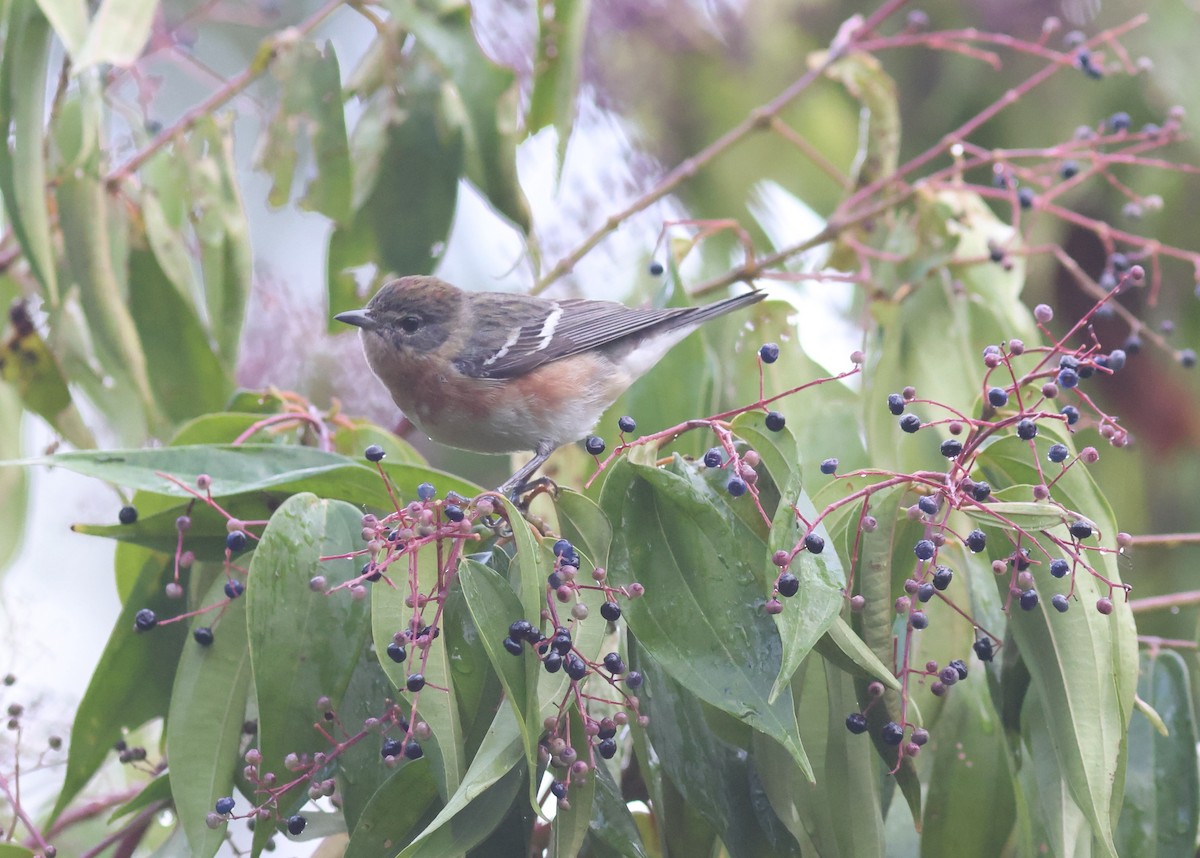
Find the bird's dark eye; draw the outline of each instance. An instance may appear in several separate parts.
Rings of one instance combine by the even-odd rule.
[[[415,316],[409,315],[401,318],[400,322],[400,326],[402,330],[408,333],[414,333],[421,327],[421,320]]]

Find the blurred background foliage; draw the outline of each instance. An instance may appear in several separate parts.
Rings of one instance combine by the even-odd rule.
[[[237,390],[275,386],[393,427],[395,409],[361,362],[356,337],[331,333],[331,313],[361,304],[389,273],[436,272],[468,289],[528,289],[605,221],[798,78],[860,4],[831,2],[635,0],[599,3],[419,2],[102,2],[91,20],[85,0],[8,0],[3,9],[0,116],[11,156],[0,161],[5,216],[0,244],[0,303],[13,307],[0,350],[0,459],[38,455],[46,446],[136,446],[166,442],[188,420],[226,408]],[[1049,15],[1064,21],[1050,45],[1076,26],[1090,35],[1145,12],[1149,20],[1122,39],[1134,61],[1146,56],[1148,72],[1093,80],[1065,70],[982,126],[970,140],[987,149],[1052,146],[1122,110],[1139,126],[1163,121],[1173,104],[1200,116],[1194,76],[1197,9],[1178,2],[936,2],[921,5],[935,29],[978,28],[1036,40]],[[667,219],[734,220],[762,253],[813,234],[848,191],[781,134],[757,133],[718,157],[668,196],[630,217],[549,286],[550,293],[636,300],[683,300],[645,272],[648,260],[668,257],[658,237]],[[1171,346],[1145,348],[1116,383],[1097,385],[1103,409],[1119,416],[1136,441],[1128,450],[1107,450],[1093,470],[1124,529],[1135,534],[1196,531],[1195,486],[1200,478],[1200,405],[1196,375],[1180,366],[1175,350],[1200,345],[1200,307],[1190,266],[1168,260],[1155,306],[1144,289],[1121,299]],[[900,162],[924,151],[1039,68],[1041,59],[1004,54],[1003,67],[918,48],[885,52],[879,57],[898,98]],[[1096,179],[1071,192],[1065,205],[1167,245],[1196,250],[1197,178],[1189,173],[1114,168],[1119,179],[1163,204],[1134,218],[1118,188]],[[779,114],[800,139],[845,174],[859,151],[860,101],[835,82],[823,80]],[[659,389],[635,387],[624,401],[646,432],[703,411],[747,379],[723,378],[732,328],[662,367],[686,379],[701,364],[715,374],[711,391],[672,387],[678,401],[661,403]],[[27,503],[35,472],[0,468],[0,561],[26,582],[40,574],[36,540],[59,539],[65,520]],[[797,285],[801,344],[829,370],[854,346],[861,300],[842,284]],[[1193,590],[1200,546],[1138,547],[1121,571],[1139,597]],[[1051,304],[1065,327],[1093,304],[1052,257],[1030,259],[1023,299]],[[1029,244],[1060,244],[1092,278],[1104,271],[1108,253],[1092,232],[1035,212]],[[680,264],[686,284],[720,275],[740,259],[739,244],[728,231],[706,241]],[[434,463],[486,485],[499,481],[508,464],[411,440]],[[1140,633],[1195,641],[1197,613],[1178,609],[1139,616]],[[1120,319],[1103,319],[1095,329],[1106,350],[1119,346],[1131,332]],[[1184,139],[1159,154],[1177,164],[1200,164],[1196,141]],[[560,455],[561,474],[581,473],[588,463],[577,450]],[[822,313],[845,317],[845,329],[813,330]]]

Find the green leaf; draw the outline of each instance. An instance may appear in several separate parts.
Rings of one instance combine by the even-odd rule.
[[[1057,525],[1068,524],[1074,518],[1065,514],[1062,509],[1052,504],[1039,502],[1000,502],[987,504],[985,508],[964,505],[962,511],[975,522],[995,527],[999,519],[1005,519],[1022,528],[1029,530],[1041,530]]]
[[[351,550],[361,542],[361,511],[347,503],[325,500],[306,493],[289,497],[271,518],[250,563],[245,596],[250,652],[259,717],[258,735],[264,770],[282,771],[284,755],[330,751],[328,741],[313,728],[318,697],[328,697],[334,710],[339,706],[369,631],[368,605],[343,591],[328,595],[311,591],[307,583],[316,574],[324,575],[331,587],[356,577],[358,571],[352,559],[321,560]],[[294,788],[279,796],[281,812],[304,798],[303,789]],[[258,854],[271,834],[272,826],[262,825],[255,830],[254,855]]]
[[[470,4],[457,4],[435,19],[405,1],[390,4],[397,19],[414,32],[420,45],[429,50],[446,69],[465,112],[463,128],[466,176],[499,212],[528,234],[532,227],[528,203],[518,180],[516,168],[516,146],[522,137],[513,126],[511,116],[516,110],[517,94],[516,77],[510,69],[492,62],[481,50],[473,31]],[[568,12],[565,6],[559,9],[560,15]],[[527,125],[524,134],[533,133]]]
[[[769,702],[770,691],[782,661],[781,640],[773,621],[762,611],[762,590],[757,567],[765,546],[737,529],[719,513],[713,490],[699,479],[683,476],[690,467],[677,458],[671,471],[629,463],[627,459],[617,463],[605,486],[602,505],[615,528],[610,574],[615,584],[627,585],[636,579],[646,587],[647,595],[630,603],[623,611],[631,632],[657,662],[701,699],[769,735],[787,751],[809,778],[812,773],[799,739],[790,691]],[[695,657],[700,651],[708,655],[701,661]]]
[[[299,204],[301,208],[319,212],[340,224],[351,217],[351,162],[345,124],[339,64],[331,42],[321,48],[308,40],[297,40],[281,45],[269,68],[282,87],[282,104],[269,122],[256,165],[272,175],[273,183],[268,198],[273,206],[282,206],[289,203],[298,160],[297,146],[311,151],[315,166]]]
[[[551,846],[550,855],[556,858],[568,858],[579,855],[584,845],[592,819],[597,789],[597,772],[593,771],[582,784],[578,783],[571,784],[568,796],[568,806],[564,807],[560,803],[551,827]],[[587,735],[578,708],[572,708],[569,713],[571,747],[579,749],[590,748],[592,739]],[[601,758],[596,758],[595,763],[598,768],[607,768]]]
[[[1156,711],[1167,731],[1163,736],[1148,718],[1133,716],[1129,735],[1129,765],[1123,806],[1116,834],[1118,854],[1125,855],[1191,856],[1194,852],[1200,803],[1200,788],[1195,761],[1197,727],[1193,709],[1188,667],[1183,658],[1172,649],[1141,652],[1138,691],[1141,698]]]
[[[8,843],[0,843],[0,858],[33,858],[34,854],[31,850],[19,845]]]
[[[845,672],[862,677],[870,681],[880,681],[888,688],[898,692],[901,688],[900,681],[885,664],[854,631],[852,627],[839,615],[830,626],[823,637],[814,645],[814,649],[824,658]]]
[[[386,272],[409,274],[430,273],[438,257],[435,251],[448,236],[457,202],[458,182],[463,166],[463,128],[448,119],[440,90],[417,86],[398,107],[388,106],[379,109],[395,110],[387,130],[386,143],[372,191],[349,225],[337,227],[331,236],[328,269],[329,309],[331,315],[361,306],[355,279],[346,273],[349,268],[374,262]],[[330,319],[330,331],[341,324]]]
[[[457,790],[429,826],[399,854],[396,858],[430,858],[460,854],[482,841],[500,821],[518,793],[522,778],[522,747],[521,734],[511,707],[501,707],[497,712],[492,725]]]
[[[234,599],[219,616],[211,613],[195,616],[189,628],[212,627],[215,641],[206,647],[192,640],[185,642],[174,681],[166,730],[166,742],[171,796],[192,853],[197,858],[212,858],[226,837],[225,828],[209,829],[205,819],[219,797],[231,795],[235,772],[239,766],[238,753],[252,678],[247,636],[246,599]],[[219,574],[203,597],[202,607],[226,601],[223,589],[227,579]]]
[[[129,306],[146,357],[150,383],[162,412],[172,421],[178,423],[201,414],[220,411],[233,390],[233,382],[210,345],[210,341],[193,308],[171,284],[155,256],[146,250],[134,250],[129,257]]]
[[[714,827],[732,857],[800,855],[794,839],[772,812],[763,812],[764,790],[745,752],[720,740],[708,726],[700,700],[687,689],[696,687],[689,678],[685,684],[673,679],[680,674],[647,655],[639,638],[637,646],[631,650],[631,658],[647,679],[639,694],[644,712],[650,716],[647,732],[669,782],[681,793],[687,804]],[[764,737],[768,753],[778,753],[779,743]],[[812,776],[806,760],[802,770],[806,779]],[[677,839],[668,831],[667,840],[673,846]],[[787,706],[792,707],[791,693],[787,694]]]
[[[405,600],[416,592],[427,594],[445,592],[454,569],[438,568],[443,552],[441,546],[428,545],[416,552],[402,557],[390,566],[385,574],[393,580],[395,588],[382,581],[371,587],[371,626],[377,659],[407,705],[417,700],[418,716],[429,724],[437,743],[436,762],[440,762],[440,769],[435,772],[441,794],[446,798],[456,791],[466,768],[464,741],[446,643],[448,634],[439,633],[424,654],[415,646],[407,646],[407,660],[399,665],[386,655],[386,648],[397,632],[411,629],[413,617],[422,616],[421,626],[430,623],[433,615],[418,615],[414,608],[405,606]],[[405,689],[407,676],[422,673],[430,686],[415,695]]]
[[[560,166],[563,161],[575,117],[575,104],[581,77],[584,53],[583,49],[591,3],[587,0],[567,0],[551,6],[538,6],[538,22],[537,55],[534,66],[534,82],[525,124],[530,136],[550,124],[557,130]]]
[[[96,354],[107,371],[134,392],[151,427],[159,418],[159,410],[149,378],[148,362],[131,311],[119,271],[127,265],[124,246],[126,223],[113,209],[98,172],[98,160],[93,160],[89,165],[61,178],[57,190],[58,210],[67,260],[73,281],[79,288],[79,300],[95,343]]]
[[[102,0],[89,29],[85,40],[75,62],[75,74],[95,65],[108,64],[120,67],[132,66],[140,56],[149,39],[154,16],[158,3],[154,0]]]
[[[851,171],[858,187],[885,180],[895,172],[900,151],[901,131],[900,112],[895,80],[884,70],[879,60],[873,55],[855,51],[833,63],[824,71],[829,77],[841,83],[851,95],[861,103],[859,138],[862,145],[857,154]]]
[[[398,848],[412,839],[416,827],[427,814],[437,798],[437,788],[428,758],[404,763],[374,794],[358,818],[343,858],[376,858],[383,855],[394,856]]]
[[[626,858],[647,858],[648,854],[643,844],[641,835],[628,805],[607,765],[600,765],[593,771],[596,784],[591,831],[592,837]]]
[[[957,685],[949,695],[929,745],[922,751],[922,756],[932,754],[933,761],[922,827],[922,855],[933,856],[949,854],[997,855],[1002,853],[1015,823],[1016,801],[1009,750],[998,714],[991,705],[985,686],[973,676],[968,681]],[[987,813],[980,815],[979,808],[987,808]],[[968,761],[972,771],[963,770]]]
[[[1137,678],[1136,633],[1131,614],[1120,599],[1111,617],[1094,610],[1095,603],[1109,588],[1081,569],[1053,589],[1072,588],[1078,607],[1063,614],[1050,610],[1047,587],[1037,610],[1013,612],[1008,624],[1044,706],[1056,714],[1049,726],[1055,756],[1072,798],[1092,825],[1093,833],[1106,854],[1116,855],[1111,833],[1119,810],[1128,749],[1126,740]],[[1031,452],[1029,443],[1012,436],[998,440],[982,453],[978,462],[994,486],[1030,484],[1037,481],[1034,456],[1042,457],[1054,439],[1054,430],[1048,425],[1035,441],[1036,452]],[[1115,548],[1116,525],[1111,511],[1085,468],[1072,466],[1054,485],[1051,498],[1094,522],[1108,547]],[[1088,552],[1086,557],[1108,581],[1120,582],[1115,553]],[[1062,553],[1043,536],[1030,549],[1042,559]],[[996,585],[1007,591],[1008,581],[999,576]]]
[[[173,558],[128,544],[117,547],[115,565],[139,568],[137,583],[124,605],[77,711],[72,729],[65,780],[50,818],[57,818],[97,771],[125,728],[136,728],[154,717],[166,716],[175,673],[186,634],[184,623],[165,624],[147,633],[135,632],[134,615],[143,608],[150,608],[162,620],[178,612],[179,605],[165,596],[163,586],[173,569]]]
[[[86,0],[37,0],[39,8],[52,25],[56,34],[64,46],[68,54],[73,58],[79,54],[86,36],[89,22]]]
[[[429,802],[436,798],[437,788],[430,774],[428,758],[418,759],[419,766],[406,764],[394,771],[387,767],[381,754],[381,744],[376,737],[369,737],[346,749],[337,759],[339,789],[346,826],[352,832],[356,831],[376,793],[390,780],[399,777],[403,782],[421,772],[423,778],[428,778]],[[377,718],[384,712],[384,701],[394,696],[394,686],[382,669],[372,646],[367,645],[363,649],[343,699],[340,714],[345,724],[361,724],[369,718]],[[365,824],[370,828],[390,824],[378,816]],[[428,802],[413,811],[419,815],[428,806]],[[414,794],[413,801],[419,801],[418,794]],[[409,822],[409,830],[415,824],[414,820]]]
[[[560,490],[555,500],[561,533],[597,566],[607,568],[609,552],[612,539],[612,525],[598,505],[586,496],[565,488]]]
[[[0,194],[14,234],[34,277],[40,282],[46,299],[53,306],[59,302],[55,254],[50,225],[44,141],[47,71],[49,63],[50,26],[32,0],[14,0],[7,5],[6,49],[0,59],[0,127],[6,140],[13,140],[11,152],[6,148],[4,157],[0,159]]]
[[[29,491],[28,475],[24,469],[0,469],[0,497],[5,498],[5,514],[0,517],[0,573],[1,575],[20,547],[25,532]],[[18,457],[21,452],[21,420],[23,412],[20,398],[9,385],[0,384],[0,457]]]
[[[148,783],[132,798],[113,811],[108,820],[110,824],[121,817],[141,810],[152,805],[161,804],[165,805],[172,801],[172,792],[169,778],[167,773],[161,773]]]

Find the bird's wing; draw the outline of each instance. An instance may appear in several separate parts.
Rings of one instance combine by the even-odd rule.
[[[482,378],[512,378],[530,372],[543,364],[601,347],[652,329],[669,330],[684,325],[695,324],[760,299],[760,294],[749,293],[702,307],[651,309],[630,308],[615,302],[580,299],[551,301],[512,295],[508,301],[475,304],[476,324],[487,329],[507,332],[503,340],[497,335],[494,342],[470,344],[455,362],[464,374]],[[485,320],[479,316],[483,313],[495,315]]]

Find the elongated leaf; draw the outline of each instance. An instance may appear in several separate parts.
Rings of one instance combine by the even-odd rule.
[[[19,548],[25,531],[28,499],[28,475],[24,469],[0,469],[0,497],[5,497],[5,514],[0,517],[0,575],[4,570]],[[0,384],[0,456],[20,456],[22,410],[21,401],[14,390],[7,385]]]
[[[34,854],[32,851],[20,845],[8,843],[0,843],[0,858],[33,858]]]
[[[799,850],[792,836],[771,810],[747,754],[719,739],[708,727],[700,700],[672,677],[675,671],[665,669],[642,651],[640,638],[638,648],[631,654],[647,681],[639,696],[650,719],[647,730],[667,778],[693,808],[714,827],[733,858],[769,855],[776,856],[799,855]],[[766,753],[778,753],[778,743],[763,735]],[[803,771],[802,778],[812,778],[806,762]],[[673,845],[678,841],[668,833],[668,841]]]
[[[1130,761],[1123,806],[1116,835],[1119,855],[1189,856],[1193,854],[1200,808],[1200,789],[1195,761],[1197,730],[1193,710],[1188,668],[1183,658],[1175,651],[1163,650],[1158,652],[1142,652],[1140,661],[1139,696],[1159,714],[1167,735],[1159,732],[1148,718],[1134,715],[1130,725],[1129,754]]]
[[[988,525],[995,526],[999,516],[1027,530],[1039,530],[1069,523],[1074,519],[1067,515],[1059,508],[1047,503],[1027,502],[1014,502],[987,503],[986,509],[970,506],[963,507],[963,512],[976,522]]]
[[[845,620],[838,616],[821,639],[814,645],[814,649],[827,660],[844,671],[867,679],[880,681],[888,688],[899,691],[901,687],[900,682],[892,672],[855,632]]]
[[[593,815],[593,809],[597,788],[597,776],[593,771],[583,783],[572,783],[568,795],[568,806],[559,805],[551,830],[551,857],[556,858],[565,858],[578,855],[583,848]],[[569,711],[571,747],[580,749],[588,747],[590,739],[586,732],[577,708]],[[602,768],[606,765],[598,758],[595,765]]]
[[[555,500],[562,534],[593,561],[595,565],[607,568],[612,535],[612,526],[598,505],[588,497],[568,489],[561,489]]]
[[[772,704],[768,698],[782,659],[780,635],[763,610],[756,559],[761,557],[765,546],[746,539],[717,513],[712,490],[701,481],[685,479],[681,472],[689,467],[677,459],[672,472],[620,461],[605,486],[602,506],[617,525],[612,554],[612,574],[621,585],[637,580],[647,588],[647,596],[631,603],[625,612],[631,630],[653,658],[703,700],[774,738],[811,778],[805,751],[800,745],[790,691],[779,695]],[[698,651],[712,654],[701,665],[694,657]]]
[[[0,127],[6,140],[12,140],[12,147],[0,161],[0,192],[10,224],[33,274],[43,287],[45,296],[51,305],[58,305],[59,293],[47,198],[44,138],[47,73],[51,30],[46,19],[31,0],[15,0],[7,6],[6,49],[0,59]]]
[[[321,715],[315,707],[318,699],[326,696],[335,711],[341,701],[369,631],[367,604],[343,592],[327,595],[311,591],[307,583],[316,574],[324,575],[331,587],[357,576],[356,564],[348,559],[322,561],[321,557],[344,553],[361,542],[361,512],[345,502],[323,500],[306,493],[290,497],[273,515],[251,560],[245,593],[250,652],[258,710],[258,732],[263,770],[282,772],[284,755],[329,751],[328,741],[312,726]],[[303,788],[294,788],[277,798],[285,817],[295,802],[304,800]],[[254,854],[258,855],[271,833],[271,826],[263,825],[255,829]]]
[[[398,664],[386,655],[386,649],[396,633],[414,628],[411,621],[417,616],[414,608],[405,606],[405,600],[417,593],[425,594],[443,592],[447,587],[446,580],[454,570],[440,570],[438,563],[441,553],[436,546],[429,546],[390,565],[387,574],[395,584],[394,588],[381,581],[371,589],[371,626],[376,652],[382,667],[407,704],[417,701],[418,717],[428,723],[437,742],[436,762],[441,764],[434,772],[441,794],[447,798],[456,791],[466,769],[464,741],[446,643],[448,635],[439,633],[424,653],[416,646],[408,645],[405,663]],[[406,690],[406,679],[413,674],[422,674],[430,686],[420,691],[418,696]],[[420,624],[428,626],[433,618],[431,611]]]
[[[107,64],[123,67],[133,65],[138,58],[149,39],[155,11],[159,5],[155,0],[102,0],[93,20],[75,63],[77,73],[94,65]]]
[[[416,827],[437,799],[437,788],[428,759],[423,758],[403,764],[372,797],[359,818],[342,858],[375,858],[382,855],[392,855],[415,835]]]
[[[1127,752],[1126,738],[1137,675],[1135,632],[1131,615],[1119,598],[1112,616],[1104,616],[1094,609],[1097,598],[1108,595],[1108,588],[1082,570],[1073,575],[1074,595],[1080,603],[1067,613],[1049,612],[1049,590],[1070,587],[1071,581],[1057,582],[1047,576],[1038,610],[1016,612],[1008,624],[1046,709],[1056,713],[1050,725],[1056,757],[1073,799],[1085,815],[1106,854],[1116,855],[1112,832],[1119,809]],[[1069,469],[1052,489],[1052,498],[1089,518],[1109,545],[1114,546],[1116,528],[1111,511],[1084,467]],[[1016,485],[1038,481],[1028,443],[1010,435],[990,446],[979,459],[995,486]],[[1088,560],[1110,581],[1119,582],[1115,553],[1087,553]],[[1037,438],[1037,455],[1042,457],[1053,439],[1050,427]],[[1055,558],[1057,549],[1041,540],[1038,544]],[[997,585],[1007,589],[1007,581],[997,580]]]
[[[522,777],[520,762],[522,755],[521,733],[511,708],[501,707],[458,789],[428,827],[407,847],[399,853],[398,858],[429,858],[460,854],[483,840],[499,822],[518,794]]]
[[[139,635],[134,626],[134,615],[143,608],[153,610],[160,619],[170,618],[178,611],[179,605],[165,596],[163,586],[173,565],[172,558],[137,547],[122,545],[117,548],[115,565],[140,568],[135,587],[125,603],[76,714],[72,730],[65,780],[50,817],[57,818],[95,773],[125,728],[135,728],[154,718],[166,715],[175,673],[186,634],[184,623],[173,623]]]
[[[437,796],[436,784],[429,775],[429,759],[418,760],[419,766],[404,765],[395,771],[386,766],[377,737],[369,737],[346,749],[337,759],[339,793],[342,798],[342,809],[347,829],[355,831],[376,794],[386,782],[406,771],[420,769],[428,781],[430,802]],[[368,645],[363,650],[344,696],[341,711],[344,724],[360,724],[371,718],[377,718],[385,711],[385,700],[394,698],[394,686],[381,667],[372,646]],[[388,824],[376,818],[369,826]],[[416,776],[411,773],[404,778]]]
[[[86,0],[38,0],[38,6],[52,25],[56,34],[71,57],[77,56],[84,43],[89,23]]]
[[[647,858],[648,855],[636,822],[608,766],[601,765],[595,769],[596,792],[591,831],[594,839],[601,842],[625,858]]]

